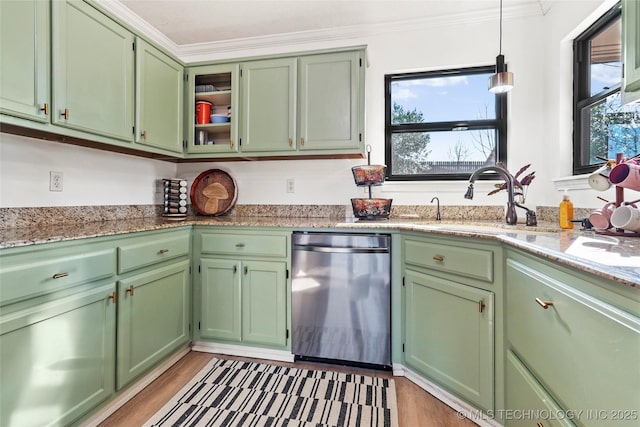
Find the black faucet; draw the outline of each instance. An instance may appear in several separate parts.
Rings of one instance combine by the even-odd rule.
[[[475,171],[471,176],[469,180],[469,185],[467,191],[464,196],[467,199],[473,199],[473,190],[474,186],[473,184],[480,174],[486,171],[493,171],[503,176],[507,185],[508,199],[506,211],[506,224],[513,225],[517,224],[517,219],[516,206],[514,194],[514,180],[511,174],[504,169],[496,166],[486,166]]]
[[[437,207],[436,220],[439,221],[441,220],[440,208],[439,199],[438,197],[433,197],[431,201],[432,204],[435,199],[437,202]]]

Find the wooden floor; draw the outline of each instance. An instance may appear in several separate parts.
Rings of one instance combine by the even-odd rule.
[[[234,359],[242,359],[237,357],[217,355],[192,351],[174,365],[126,404],[104,421],[100,427],[139,427],[146,421],[158,410],[198,372],[214,357]],[[394,377],[396,387],[399,423],[399,427],[473,427],[477,425],[469,420],[460,420],[455,411],[403,377]],[[296,362],[295,366],[301,368],[334,370],[344,372],[358,373],[372,376],[385,377],[392,377],[390,373],[379,371],[315,363]],[[266,361],[263,362],[293,367],[293,363]]]

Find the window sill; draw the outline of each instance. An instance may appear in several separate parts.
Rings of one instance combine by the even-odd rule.
[[[570,190],[582,190],[591,188],[588,183],[589,174],[585,174],[579,175],[565,177],[561,177],[552,179],[552,180],[557,191]]]

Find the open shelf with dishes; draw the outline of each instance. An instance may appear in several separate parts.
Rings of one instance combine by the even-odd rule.
[[[195,67],[190,70],[189,83],[189,91],[192,101],[189,123],[191,123],[188,147],[188,153],[215,153],[234,152],[238,150],[236,121],[238,105],[238,84],[237,79],[238,69],[237,65],[223,65]]]

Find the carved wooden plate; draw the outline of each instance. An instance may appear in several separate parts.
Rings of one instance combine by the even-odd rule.
[[[194,209],[199,213],[203,215],[221,215],[226,213],[232,209],[237,199],[237,190],[235,180],[226,172],[219,169],[210,169],[197,176],[192,184],[190,193],[191,203]]]

